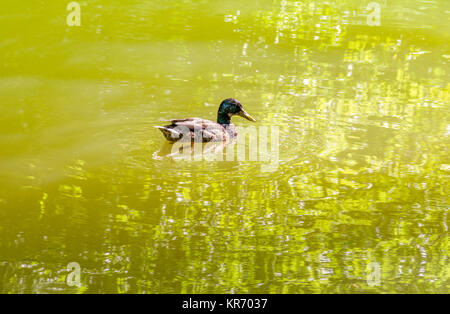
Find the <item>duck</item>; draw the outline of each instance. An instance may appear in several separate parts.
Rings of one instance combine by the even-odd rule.
[[[180,141],[185,142],[211,142],[228,141],[237,137],[238,133],[235,126],[231,121],[232,116],[237,115],[255,123],[257,121],[244,110],[242,105],[238,100],[231,98],[227,98],[220,103],[217,115],[217,122],[199,118],[175,119],[170,120],[171,124],[164,126],[154,126],[159,129],[167,140],[172,143]]]

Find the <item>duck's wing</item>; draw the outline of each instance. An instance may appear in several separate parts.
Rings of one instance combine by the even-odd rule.
[[[220,140],[226,140],[227,134],[225,128],[221,125],[213,121],[199,118],[189,118],[185,119],[176,119],[170,120],[172,124],[168,127],[174,129],[183,134],[189,132],[192,140],[194,140],[197,132],[197,136],[201,136],[203,142],[215,141]]]
[[[188,128],[193,130],[195,126],[197,128],[202,126],[203,124],[214,123],[212,121],[199,118],[188,118],[186,119],[174,119],[170,120],[171,123],[173,127],[182,126],[188,127]]]

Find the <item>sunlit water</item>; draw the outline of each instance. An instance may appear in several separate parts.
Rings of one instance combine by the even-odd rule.
[[[365,1],[81,1],[81,27],[67,27],[66,1],[5,1],[1,3],[0,30],[0,132],[0,293],[363,293],[367,292],[402,293],[448,293],[450,275],[448,238],[449,216],[450,129],[449,108],[450,8],[448,0],[380,1],[380,26],[369,26]],[[261,172],[261,161],[180,161],[155,155],[166,141],[155,127],[173,118],[196,117],[215,119],[218,103],[228,97],[237,98],[258,121],[255,125],[279,127],[279,165],[275,172]],[[80,263],[80,287],[66,285],[69,262]],[[238,116],[232,120],[241,128],[251,124]]]

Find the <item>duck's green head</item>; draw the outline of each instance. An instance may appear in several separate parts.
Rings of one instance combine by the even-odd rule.
[[[255,122],[256,120],[246,112],[243,108],[242,104],[238,101],[232,98],[228,98],[228,99],[223,100],[219,108],[217,122],[221,124],[229,124],[233,115],[238,115],[247,119],[247,120]]]

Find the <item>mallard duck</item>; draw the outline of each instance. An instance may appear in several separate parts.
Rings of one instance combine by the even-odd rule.
[[[232,98],[227,99],[223,100],[218,109],[217,122],[212,121],[199,118],[178,119],[170,120],[171,124],[164,126],[156,126],[163,134],[169,142],[176,142],[181,140],[188,142],[201,142],[222,141],[226,141],[236,137],[237,135],[237,131],[231,120],[231,116],[238,115],[247,119],[248,120],[255,122],[256,120],[246,112],[240,102]]]

